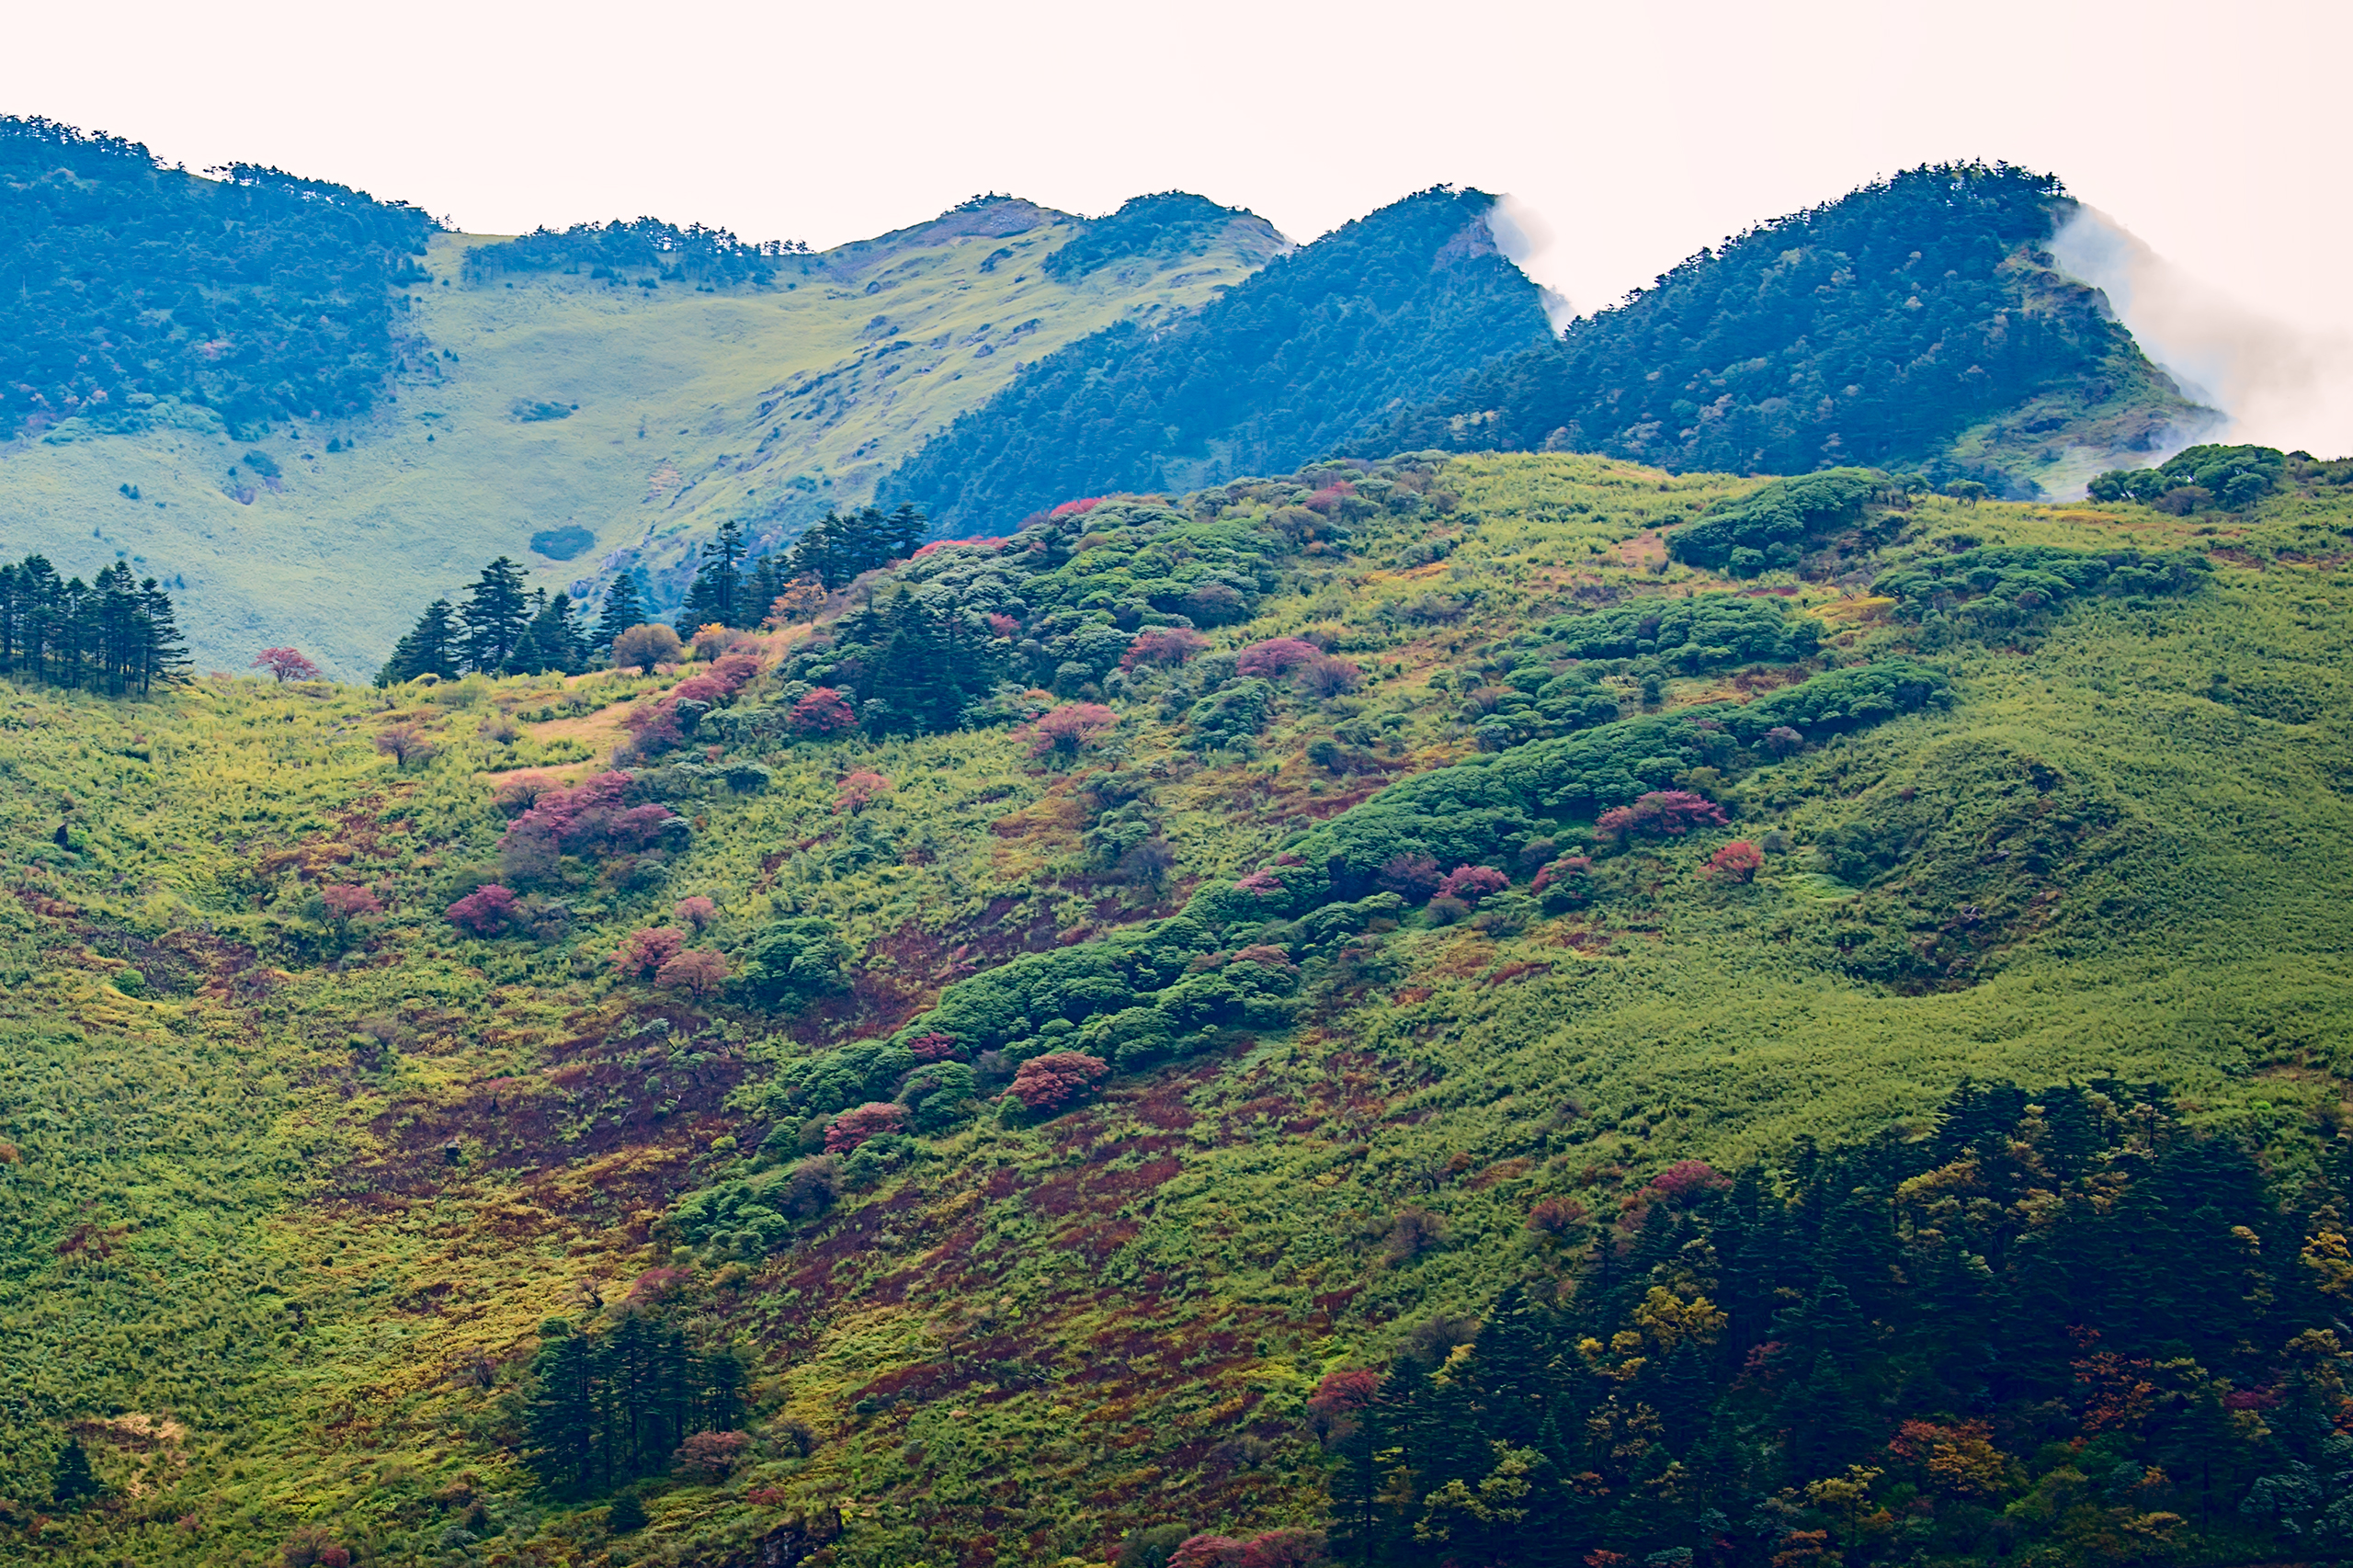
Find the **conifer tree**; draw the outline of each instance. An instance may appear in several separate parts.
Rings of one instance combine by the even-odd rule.
[[[402,638],[374,682],[380,688],[400,684],[431,674],[443,680],[455,679],[460,671],[460,638],[450,600],[436,599],[423,613],[416,626]]]
[[[635,568],[618,574],[608,588],[600,617],[591,639],[593,655],[599,660],[609,658],[613,640],[634,626],[646,623],[649,618],[642,584]]]
[[[529,600],[525,589],[522,567],[503,555],[485,567],[476,584],[466,589],[462,610],[461,662],[465,669],[495,673],[503,670],[531,619]]]
[[[678,618],[680,626],[688,631],[713,623],[733,627],[744,626],[741,563],[745,551],[742,523],[731,519],[721,523],[713,539],[702,547],[696,574]]]
[[[69,1439],[56,1458],[52,1470],[51,1500],[60,1506],[71,1506],[100,1491],[83,1445],[76,1439]]]

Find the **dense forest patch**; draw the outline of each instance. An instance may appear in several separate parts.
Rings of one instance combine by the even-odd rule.
[[[0,392],[0,422],[37,429],[78,417],[97,430],[137,429],[179,404],[199,406],[253,434],[274,419],[348,415],[370,406],[393,366],[394,286],[414,277],[434,222],[416,208],[273,169],[238,164],[218,180],[160,165],[143,145],[33,119],[0,118],[0,247],[8,258],[0,278],[0,346],[11,371]]]

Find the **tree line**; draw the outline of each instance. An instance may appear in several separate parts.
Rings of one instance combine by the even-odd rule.
[[[501,555],[454,599],[436,598],[397,644],[375,679],[381,688],[431,675],[446,681],[473,671],[494,675],[579,674],[609,659],[615,638],[654,619],[643,581],[633,570],[616,576],[592,625],[567,592],[527,588],[521,565]],[[905,504],[887,513],[871,505],[846,514],[831,510],[785,550],[750,560],[743,523],[725,521],[699,552],[697,570],[676,619],[688,633],[708,624],[743,631],[813,613],[828,596],[863,574],[914,554],[927,527],[921,509]]]
[[[17,680],[118,696],[146,693],[158,682],[168,683],[184,676],[189,661],[170,598],[154,578],[135,579],[128,564],[119,561],[101,570],[87,585],[79,578],[63,579],[47,559],[35,552],[16,564],[0,564],[0,673]]]

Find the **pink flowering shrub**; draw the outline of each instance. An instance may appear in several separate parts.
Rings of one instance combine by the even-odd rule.
[[[1425,902],[1438,891],[1443,878],[1435,857],[1420,851],[1400,851],[1383,863],[1375,876],[1379,885],[1415,903]]]
[[[920,561],[938,552],[952,549],[976,549],[996,551],[1011,540],[1005,537],[966,539],[938,540],[924,544],[916,550],[911,559]]]
[[[710,949],[685,949],[661,964],[655,975],[655,983],[666,989],[683,991],[699,998],[718,989],[728,977],[729,966],[724,955]]]
[[[1060,1110],[1097,1087],[1108,1073],[1107,1062],[1075,1051],[1059,1051],[1020,1063],[1009,1093],[1031,1112]]]
[[[840,1113],[829,1125],[825,1136],[825,1148],[828,1153],[844,1153],[851,1152],[873,1137],[903,1131],[907,1108],[893,1102],[870,1102]]]
[[[1040,717],[1035,722],[1016,732],[1017,737],[1026,741],[1032,758],[1052,756],[1060,761],[1073,758],[1083,750],[1091,749],[1118,724],[1118,713],[1105,705],[1087,702],[1075,702],[1061,705]]]
[[[1241,676],[1278,679],[1324,656],[1322,650],[1300,639],[1285,637],[1266,640],[1248,645],[1238,654],[1236,669]]]
[[[1510,880],[1503,871],[1486,866],[1466,866],[1449,872],[1439,885],[1438,895],[1456,898],[1474,906],[1485,898],[1508,888]]]
[[[1049,515],[1050,519],[1057,520],[1069,517],[1082,515],[1100,505],[1105,498],[1098,496],[1072,500],[1055,506]]]
[[[1209,647],[1209,640],[1199,632],[1188,628],[1154,627],[1140,631],[1120,659],[1120,668],[1132,670],[1140,665],[1173,666],[1181,665]]]
[[[494,790],[494,803],[503,813],[511,817],[528,810],[540,795],[557,787],[554,779],[545,774],[529,773],[503,780]]]
[[[617,771],[597,776],[572,789],[545,789],[508,826],[499,844],[500,863],[509,875],[526,882],[553,875],[559,857],[568,854],[590,858],[642,852],[651,846],[674,815],[665,807],[648,803],[631,807],[623,803],[631,775]]]
[[[984,618],[994,638],[1009,639],[1018,634],[1021,630],[1021,624],[1019,620],[1010,616],[998,613],[990,613]]]
[[[635,931],[624,937],[614,956],[613,962],[618,972],[625,979],[643,979],[654,976],[685,949],[686,936],[674,927],[654,927]]]
[[[1745,840],[1736,840],[1721,847],[1710,858],[1699,874],[1720,881],[1740,884],[1749,883],[1765,864],[1763,854],[1756,845]]]
[[[703,1431],[689,1436],[673,1454],[672,1470],[685,1478],[705,1483],[714,1483],[726,1478],[749,1449],[751,1440],[745,1433],[734,1431]]]
[[[319,893],[329,918],[340,923],[358,918],[379,915],[382,913],[382,905],[375,894],[367,888],[344,883],[324,887]]]
[[[919,1062],[926,1062],[961,1059],[963,1053],[961,1046],[955,1036],[935,1031],[917,1036],[907,1042],[907,1048]]]
[[[1282,882],[1267,869],[1261,869],[1238,880],[1235,886],[1240,890],[1263,898],[1286,896],[1288,891]]]
[[[488,884],[449,905],[444,917],[454,926],[477,937],[489,938],[503,934],[517,916],[517,895],[511,890],[500,884]]]
[[[708,927],[716,918],[718,911],[714,902],[706,896],[696,895],[679,901],[674,907],[674,918],[699,934]]]
[[[1666,1199],[1682,1199],[1707,1189],[1729,1187],[1729,1181],[1706,1162],[1695,1159],[1687,1159],[1674,1163],[1655,1176],[1646,1186],[1644,1192]]]
[[[1297,678],[1301,687],[1318,699],[1326,699],[1356,691],[1363,685],[1364,676],[1360,666],[1346,659],[1319,654],[1300,666]]]
[[[888,777],[870,770],[862,769],[852,772],[844,778],[838,786],[833,805],[834,812],[856,814],[892,790],[892,782]]]
[[[1596,824],[1596,833],[1604,839],[1618,843],[1637,833],[1677,837],[1699,828],[1725,825],[1729,821],[1722,807],[1701,796],[1683,790],[1645,792],[1630,806],[1614,808],[1601,813]]]

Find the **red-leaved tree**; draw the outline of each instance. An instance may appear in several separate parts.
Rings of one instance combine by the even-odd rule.
[[[674,927],[652,927],[632,932],[623,938],[612,960],[617,971],[624,979],[642,979],[654,976],[685,949],[686,936]]]
[[[1020,1063],[1009,1093],[1032,1112],[1061,1110],[1095,1089],[1108,1074],[1107,1062],[1075,1051],[1059,1051]]]
[[[794,704],[788,716],[787,724],[798,735],[813,738],[824,738],[853,729],[857,726],[856,715],[847,699],[838,691],[831,687],[820,687],[803,696]]]
[[[1245,676],[1279,678],[1324,656],[1322,650],[1300,639],[1284,637],[1260,641],[1243,649],[1237,658],[1236,672]]]
[[[926,1062],[961,1059],[963,1053],[955,1036],[935,1031],[915,1037],[907,1041],[907,1048],[918,1062]]]
[[[851,1152],[873,1137],[899,1132],[904,1130],[907,1108],[893,1102],[870,1102],[841,1113],[827,1126],[824,1147],[828,1153],[844,1153]]]
[[[844,778],[838,786],[832,809],[837,814],[845,812],[856,814],[892,790],[893,784],[888,777],[870,770],[855,770]]]
[[[1027,743],[1031,756],[1066,761],[1098,744],[1118,724],[1118,713],[1105,705],[1087,702],[1069,702],[1052,710],[1016,733]]]
[[[716,919],[718,912],[715,903],[707,896],[694,895],[679,901],[674,907],[674,918],[698,934],[703,931]]]
[[[1721,881],[1740,884],[1749,883],[1765,864],[1764,857],[1756,846],[1745,840],[1738,840],[1723,846],[1711,856],[1700,873]]]
[[[710,949],[684,949],[663,962],[656,972],[655,983],[665,989],[682,991],[699,998],[716,991],[727,979],[730,966],[722,954]]]
[[[1100,505],[1104,498],[1099,496],[1082,498],[1065,502],[1054,507],[1049,515],[1051,519],[1057,520],[1069,517],[1082,515]]]
[[[1601,813],[1596,823],[1597,835],[1619,843],[1634,835],[1680,836],[1699,828],[1725,825],[1729,821],[1722,807],[1701,796],[1683,790],[1645,792],[1630,806],[1614,808]]]
[[[1449,872],[1439,885],[1439,895],[1458,898],[1474,906],[1487,897],[1509,888],[1509,879],[1503,871],[1486,866],[1465,866]]]
[[[321,671],[313,661],[293,647],[264,649],[254,660],[252,667],[267,670],[279,685],[290,681],[309,681],[320,678]]]
[[[1132,670],[1140,665],[1173,666],[1181,665],[1209,647],[1209,640],[1199,632],[1188,628],[1156,627],[1147,629],[1137,634],[1120,659],[1120,668]]]
[[[500,884],[490,884],[479,888],[448,906],[444,916],[449,923],[477,937],[489,938],[504,934],[518,917],[517,896],[513,891]]]

